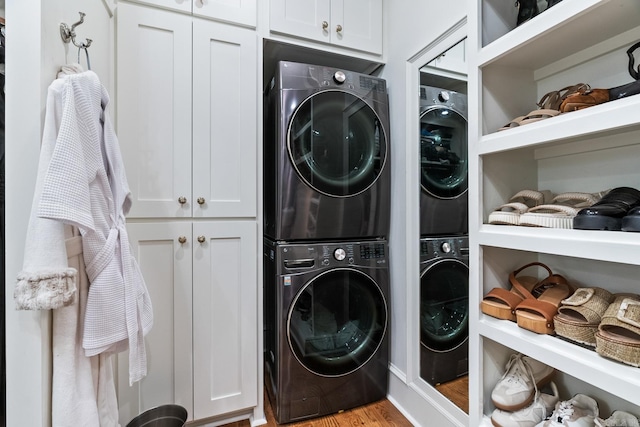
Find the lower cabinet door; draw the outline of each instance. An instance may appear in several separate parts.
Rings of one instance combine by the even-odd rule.
[[[136,416],[148,409],[161,405],[173,403],[183,406],[189,412],[189,419],[193,419],[192,324],[192,249],[200,247],[192,239],[192,222],[181,222],[131,223],[127,225],[131,247],[141,269],[153,305],[154,321],[153,327],[145,339],[147,355],[147,376],[130,387],[128,379],[128,351],[118,354],[118,399],[121,425],[124,426]]]
[[[239,221],[224,221],[193,222],[194,245],[193,250],[193,335],[194,403],[193,414],[195,419],[204,418],[246,409],[257,405],[258,385],[257,371],[258,351],[257,315],[258,311],[257,288],[257,226],[255,220]]]

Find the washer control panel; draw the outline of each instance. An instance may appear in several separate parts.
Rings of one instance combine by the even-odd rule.
[[[372,241],[370,242],[338,243],[303,243],[283,245],[280,250],[283,267],[291,271],[303,271],[318,268],[349,266],[381,266],[387,264],[387,246],[385,241]]]
[[[468,236],[451,236],[453,237],[429,238],[422,238],[420,241],[420,257],[421,261],[443,257],[461,257],[468,256],[469,251]]]

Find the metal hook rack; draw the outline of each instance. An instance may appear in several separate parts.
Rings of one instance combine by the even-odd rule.
[[[76,47],[86,49],[91,45],[93,39],[86,39],[85,42],[78,44],[75,39],[76,35],[75,31],[75,27],[76,27],[84,22],[85,13],[79,12],[80,16],[80,20],[69,27],[66,23],[60,23],[60,29],[61,37],[65,43],[69,43],[70,40]]]

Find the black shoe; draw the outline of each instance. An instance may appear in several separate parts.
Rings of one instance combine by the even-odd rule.
[[[611,190],[596,203],[590,207],[580,210],[573,220],[573,229],[596,230],[621,230],[622,226],[622,218],[626,216],[632,208],[640,206],[640,191],[636,189],[628,187],[620,187]]]
[[[633,45],[627,50],[627,54],[629,59],[628,69],[631,76],[633,78],[636,80],[640,80],[640,67],[639,65],[636,70],[634,67],[635,65],[634,62],[635,60],[634,55],[634,51],[639,48],[640,48],[640,42],[638,42]]]
[[[519,9],[517,19],[517,26],[518,26],[534,17],[539,14],[539,8],[538,10],[537,0],[516,0],[515,4]]]
[[[640,93],[640,80],[636,80],[636,81],[609,89],[609,100],[614,100],[619,99],[638,94]]]
[[[547,0],[547,9],[548,9],[553,6],[560,2],[562,0]]]
[[[635,206],[637,207],[632,208],[622,220],[622,231],[636,232],[640,232],[640,206]]]

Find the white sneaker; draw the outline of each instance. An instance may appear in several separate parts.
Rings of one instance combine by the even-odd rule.
[[[637,417],[627,412],[617,410],[613,412],[611,416],[605,420],[598,417],[595,421],[595,425],[599,427],[640,427],[640,423]]]
[[[542,386],[550,381],[555,369],[522,354],[513,354],[510,359],[506,367],[506,371],[503,376],[494,387],[491,396],[492,401],[497,408],[507,411],[516,411],[527,406],[533,401],[538,387]]]
[[[570,400],[557,403],[554,411],[548,420],[538,424],[536,427],[596,427],[595,421],[599,414],[597,402],[591,397],[581,394],[577,394]]]
[[[553,394],[548,394],[541,392],[537,394],[532,404],[524,408],[514,412],[504,411],[500,409],[495,409],[491,416],[491,422],[496,427],[532,427],[544,420],[551,414],[555,406],[559,400],[559,396],[557,388],[554,382],[550,382],[549,385]]]

